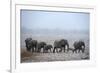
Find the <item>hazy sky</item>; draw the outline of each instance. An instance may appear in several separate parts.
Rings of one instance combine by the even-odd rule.
[[[90,17],[89,13],[80,13],[66,12],[57,12],[43,11],[39,11],[25,10],[21,10],[21,28],[34,29],[53,29],[68,30],[83,30],[88,31],[89,27],[89,17]]]

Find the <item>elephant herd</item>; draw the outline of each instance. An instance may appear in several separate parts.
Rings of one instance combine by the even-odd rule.
[[[75,52],[76,53],[81,51],[83,54],[85,50],[85,43],[82,41],[78,41],[74,42],[73,47],[74,45],[74,49],[69,48],[69,44],[67,40],[66,39],[56,40],[55,40],[53,45],[49,44],[46,44],[46,42],[39,42],[36,40],[31,39],[33,38],[26,38],[25,42],[27,51],[32,52],[32,53],[35,52],[42,52],[42,48],[43,49],[43,53],[48,53],[49,51],[54,53],[57,52],[58,53],[59,52],[63,52],[64,51],[65,53],[66,49],[66,45],[67,47],[67,53],[70,49],[73,53]]]

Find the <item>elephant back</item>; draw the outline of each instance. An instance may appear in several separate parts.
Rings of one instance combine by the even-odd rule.
[[[79,44],[83,46],[85,46],[85,43],[83,41],[79,41]]]
[[[37,40],[33,40],[31,41],[33,45],[37,45],[38,41],[37,43]]]
[[[74,42],[74,46],[73,44],[74,48],[78,48],[79,46],[78,42],[76,42],[78,41]]]
[[[39,47],[43,47],[47,44],[44,42],[40,42],[40,44],[39,42],[37,46]]]
[[[77,41],[74,43],[74,47],[77,48],[81,48],[83,45],[85,48],[85,43],[82,41]]]
[[[47,45],[43,48],[48,49],[53,48],[53,46],[51,45]]]
[[[61,39],[60,42],[61,45],[67,45],[69,47],[68,41],[65,39]]]

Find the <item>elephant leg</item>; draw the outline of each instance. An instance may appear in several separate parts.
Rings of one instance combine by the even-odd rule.
[[[31,47],[28,47],[27,50],[29,53],[31,51]]]
[[[72,50],[73,54],[75,51],[76,50]]]
[[[48,53],[49,48],[48,50],[47,48],[46,53]]]
[[[68,48],[67,51],[68,52],[71,50]],[[71,51],[74,52],[74,50]]]
[[[78,51],[79,54],[80,50],[80,48]]]
[[[48,50],[47,48],[46,53],[48,53],[49,49]]]
[[[76,48],[75,52],[76,54],[78,50]]]
[[[41,48],[40,47],[39,52],[41,52]]]
[[[69,49],[67,49],[67,52],[69,52]]]
[[[31,50],[28,49],[30,49],[26,44],[26,50],[29,51]]]
[[[48,48],[47,51],[47,53],[50,52],[50,48]]]
[[[34,51],[34,46],[32,49],[32,54]]]
[[[65,46],[64,48],[64,53],[65,51]]]
[[[59,52],[59,48],[56,48],[56,52],[58,53]]]
[[[82,49],[82,53],[84,53],[84,49]]]
[[[37,52],[40,52],[40,48],[38,48]]]
[[[60,48],[59,52],[62,52],[62,48]]]
[[[37,52],[37,48],[35,48],[35,52]]]
[[[27,45],[26,46],[27,51],[29,49]]]
[[[51,49],[50,47],[50,51],[51,53]]]
[[[73,53],[75,53],[75,49],[74,48]]]
[[[54,47],[53,53],[55,53],[56,47]]]

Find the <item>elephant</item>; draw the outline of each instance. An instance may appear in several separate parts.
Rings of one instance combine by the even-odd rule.
[[[31,38],[26,38],[25,42],[27,51],[30,51],[31,49],[29,45],[29,42],[33,39]]]
[[[48,44],[49,45],[45,45],[43,52],[46,53],[48,52],[49,49],[51,53],[51,48],[52,50],[53,46]]]
[[[66,47],[65,49],[66,45],[68,49],[69,48],[69,44],[67,40],[66,39],[62,39],[58,41],[56,39],[54,42],[54,47],[53,52],[54,54],[56,50],[58,53],[57,49],[60,48],[59,52],[62,52],[63,48],[65,53],[65,51]]]
[[[82,41],[77,41],[75,42],[74,42],[73,46],[74,44],[74,48],[73,53],[76,52],[76,54],[78,50],[78,52],[82,51],[83,54],[85,50],[85,43]]]
[[[37,42],[38,44],[37,40],[32,40],[32,38],[28,38],[25,40],[26,44],[27,51],[31,51],[32,49],[32,52],[35,52],[37,48]]]
[[[41,52],[42,47],[43,49],[43,51],[46,44],[45,42],[39,42],[37,45],[37,52]]]
[[[32,52],[36,52],[37,48],[37,42],[38,44],[37,40],[33,40],[29,41],[29,46],[32,50]]]

